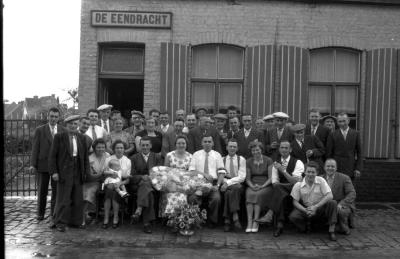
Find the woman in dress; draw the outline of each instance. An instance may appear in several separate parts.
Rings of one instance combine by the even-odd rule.
[[[246,204],[248,224],[247,223],[246,233],[254,232],[258,232],[259,224],[255,221],[259,218],[261,210],[267,207],[268,200],[271,196],[273,190],[272,187],[271,176],[273,163],[272,159],[266,156],[262,155],[263,149],[261,142],[254,141],[249,144],[249,148],[252,154],[251,158],[247,159],[246,164],[247,169],[246,178],[247,187],[246,192]]]
[[[103,228],[107,228],[109,223],[109,218],[111,203],[113,208],[113,228],[117,228],[119,221],[118,215],[119,209],[119,204],[122,200],[119,194],[114,190],[119,187],[119,185],[123,184],[125,185],[129,183],[129,178],[131,171],[131,160],[124,155],[126,148],[126,144],[121,140],[117,140],[113,143],[112,148],[114,154],[106,159],[105,164],[108,165],[110,160],[117,159],[120,163],[121,170],[121,174],[122,178],[120,183],[115,184],[114,188],[105,188],[104,209],[105,216],[104,217]],[[104,173],[104,177],[115,177],[115,173],[110,170],[107,166]]]
[[[146,123],[145,130],[142,131],[136,134],[135,140],[136,148],[137,146],[137,151],[140,152],[140,139],[145,136],[147,136],[150,138],[152,146],[150,151],[156,153],[161,153],[162,145],[162,133],[159,132],[155,130],[156,126],[156,123],[154,118],[150,117],[146,119]]]
[[[134,152],[135,146],[131,136],[128,132],[124,131],[123,132],[123,127],[124,123],[122,118],[118,118],[114,120],[114,127],[113,131],[110,132],[110,140],[108,149],[109,148],[110,150],[113,144],[116,140],[121,140],[127,145],[127,149],[126,149],[124,154],[128,156]]]
[[[103,138],[99,138],[94,141],[92,145],[94,152],[89,156],[90,170],[90,174],[83,185],[83,198],[84,202],[83,217],[83,222],[82,227],[84,228],[86,225],[86,218],[90,218],[87,212],[94,212],[96,209],[96,194],[100,187],[101,182],[103,179],[103,174],[105,167],[105,163],[106,159],[110,156],[106,151],[106,143]]]

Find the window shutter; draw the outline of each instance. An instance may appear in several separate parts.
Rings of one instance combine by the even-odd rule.
[[[309,50],[298,47],[282,45],[279,46],[278,59],[279,79],[278,86],[279,84],[278,107],[279,111],[285,112],[297,123],[303,123],[307,122],[308,96],[307,86],[308,82],[309,54]]]
[[[390,143],[394,140],[394,135],[390,140],[391,123],[390,119],[395,117],[395,103],[391,103],[395,94],[396,74],[397,51],[394,49],[385,48],[387,49],[375,49],[367,52],[367,69],[365,102],[366,104],[365,108],[364,143],[365,157],[372,158],[389,158]]]
[[[187,106],[187,74],[188,52],[188,46],[184,45],[163,42],[161,45],[160,90],[160,107],[161,111],[168,111],[171,117],[171,121],[175,121],[175,111],[178,109],[182,109],[186,110]]]
[[[397,79],[396,86],[397,90],[396,91],[397,95],[395,100],[395,106],[394,104],[395,110],[394,114],[397,127],[396,128],[396,137],[397,141],[395,144],[396,158],[400,158],[400,49],[397,49],[397,69],[394,70],[397,75]]]
[[[272,45],[262,46],[247,47],[247,68],[246,99],[244,111],[253,115],[253,117],[259,117],[264,116],[273,112],[274,102],[274,81],[275,47]]]

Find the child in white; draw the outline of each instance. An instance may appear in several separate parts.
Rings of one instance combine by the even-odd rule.
[[[122,178],[121,175],[122,173],[120,164],[118,160],[116,159],[111,159],[108,164],[109,170],[110,171],[119,176],[115,178],[109,177],[107,177],[104,182],[104,185],[112,184],[113,185],[116,183],[120,183]],[[130,195],[126,191],[125,185],[120,185],[119,188],[115,188],[116,192],[123,198],[124,198]]]

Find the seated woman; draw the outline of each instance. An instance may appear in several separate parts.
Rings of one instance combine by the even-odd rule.
[[[246,204],[248,224],[247,223],[246,233],[254,232],[258,232],[259,224],[255,221],[259,218],[261,210],[266,208],[272,192],[271,177],[272,167],[273,163],[272,159],[266,156],[262,155],[263,149],[261,142],[253,141],[249,145],[252,155],[246,162],[247,171],[246,176],[247,189],[246,190]]]
[[[188,140],[186,136],[184,135],[179,135],[176,137],[175,144],[175,150],[168,153],[167,153],[164,164],[166,166],[179,169],[188,170],[190,162],[191,162],[192,156],[189,152],[186,151]],[[166,193],[162,193],[161,199],[160,202],[160,214],[161,218],[166,216],[165,211],[167,204],[169,204],[172,202],[168,200]]]
[[[111,150],[113,148],[111,148],[113,144],[116,140],[121,140],[128,145],[127,149],[125,151],[125,155],[128,156],[134,152],[135,148],[134,141],[133,141],[131,136],[128,132],[124,131],[123,130],[123,120],[122,118],[118,118],[114,120],[114,127],[113,131],[110,132],[110,140],[108,148]]]
[[[135,142],[136,146],[138,152],[140,152],[140,139],[146,136],[151,140],[151,146],[152,146],[150,151],[157,154],[161,153],[162,145],[162,134],[154,129],[156,128],[156,123],[154,118],[150,117],[146,119],[146,123],[145,130],[142,131],[136,134],[135,138]]]
[[[109,215],[111,207],[111,202],[113,209],[113,223],[112,227],[117,229],[119,221],[118,215],[119,209],[119,203],[122,202],[121,196],[116,191],[121,185],[125,185],[129,183],[129,178],[131,170],[131,161],[124,154],[126,145],[122,140],[117,140],[113,143],[112,148],[114,154],[106,159],[105,164],[108,165],[110,161],[115,159],[119,161],[120,165],[121,175],[122,181],[118,183],[111,184],[105,185],[105,192],[104,209],[105,213],[103,225],[103,228],[107,228],[109,223]],[[104,177],[111,177],[116,178],[119,176],[107,167],[104,172]]]
[[[105,151],[106,147],[106,143],[103,138],[99,138],[94,141],[92,145],[94,152],[89,156],[90,170],[90,174],[87,178],[86,182],[83,185],[83,201],[84,199],[83,222],[82,227],[85,227],[86,223],[86,218],[89,218],[88,212],[94,212],[96,209],[96,194],[100,187],[100,184],[103,179],[103,173],[106,166],[105,161],[110,155]]]

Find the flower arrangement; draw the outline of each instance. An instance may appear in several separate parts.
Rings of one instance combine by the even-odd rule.
[[[177,230],[182,234],[185,235],[189,234],[190,235],[194,233],[193,231],[195,228],[200,229],[202,224],[206,222],[207,217],[207,213],[205,209],[201,210],[197,204],[183,204],[180,206],[175,207],[174,211],[168,215],[167,225]]]

